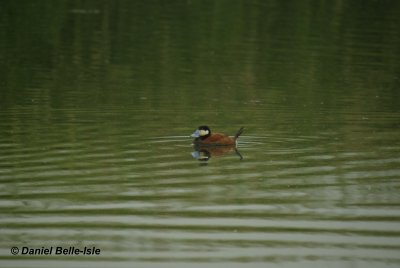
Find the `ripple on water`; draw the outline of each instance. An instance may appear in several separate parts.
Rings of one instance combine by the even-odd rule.
[[[128,260],[144,264],[159,261],[174,263],[197,262],[225,262],[302,261],[314,258],[319,260],[360,259],[378,263],[383,259],[390,264],[400,263],[398,255],[400,231],[398,227],[400,216],[398,212],[399,201],[397,191],[400,171],[397,167],[399,159],[393,151],[384,157],[370,150],[335,150],[325,143],[326,136],[303,136],[295,138],[273,134],[264,136],[242,135],[238,147],[243,157],[242,161],[232,154],[211,158],[207,166],[199,166],[197,160],[191,157],[191,139],[186,136],[168,136],[143,139],[130,144],[107,140],[92,141],[88,146],[81,143],[61,143],[37,147],[3,146],[7,156],[2,157],[0,176],[2,191],[0,208],[4,217],[0,218],[4,247],[14,240],[32,241],[39,246],[50,241],[82,241],[102,248],[102,260]]]

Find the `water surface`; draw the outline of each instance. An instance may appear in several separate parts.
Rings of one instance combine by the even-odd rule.
[[[398,267],[400,263],[400,90],[400,5],[395,1],[288,1],[123,1],[103,2],[93,1],[23,2],[7,1],[0,4],[0,73],[0,265],[6,267],[110,267]],[[243,160],[233,151],[211,152],[207,161],[199,161],[192,156],[194,149],[189,135],[201,124],[207,124],[214,130],[234,135],[241,126],[246,127],[237,147]],[[96,247],[102,250],[100,256],[13,256],[9,250],[13,247]]]

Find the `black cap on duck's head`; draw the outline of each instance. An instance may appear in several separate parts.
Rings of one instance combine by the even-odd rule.
[[[197,130],[190,136],[196,138],[204,139],[210,136],[211,135],[211,131],[209,127],[205,125],[201,125],[203,126],[199,126]]]

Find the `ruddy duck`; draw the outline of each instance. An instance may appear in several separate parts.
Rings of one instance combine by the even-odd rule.
[[[195,145],[206,146],[229,146],[236,145],[238,137],[243,133],[244,127],[240,128],[234,137],[231,137],[225,134],[221,133],[211,133],[211,131],[209,127],[204,125],[199,127],[198,128],[198,129],[190,136],[196,138],[194,139],[194,143]]]

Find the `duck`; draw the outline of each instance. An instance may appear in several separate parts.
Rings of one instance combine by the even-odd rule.
[[[193,142],[194,142],[195,145],[204,146],[235,146],[239,137],[242,133],[245,127],[241,127],[237,132],[235,136],[231,137],[225,134],[221,133],[212,133],[210,128],[205,125],[201,125],[203,126],[199,126],[191,136],[195,138]]]

